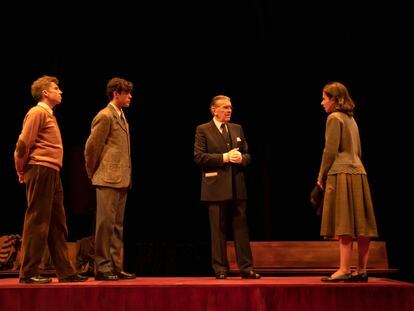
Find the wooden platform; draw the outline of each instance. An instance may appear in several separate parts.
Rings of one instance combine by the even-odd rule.
[[[93,310],[106,311],[121,310],[130,311],[181,311],[186,310],[199,311],[241,311],[245,310],[300,311],[388,311],[392,310],[405,311],[412,311],[414,307],[414,284],[382,278],[370,277],[368,283],[324,283],[320,281],[321,276],[269,276],[256,280],[243,279],[239,276],[230,277],[225,280],[218,280],[213,277],[168,277],[147,278],[138,276],[137,279],[117,281],[96,281],[92,278],[85,282],[77,283],[59,283],[55,277],[52,283],[39,285],[35,284],[20,284],[17,278],[0,279],[0,310],[9,311],[35,310],[48,311],[89,311]]]
[[[281,242],[272,241],[268,242],[251,242],[251,246],[254,259],[254,269],[258,272],[264,274],[298,274],[302,275],[311,274],[324,274],[331,273],[337,270],[339,263],[339,245],[338,241],[283,241]],[[389,267],[385,241],[372,241],[370,247],[369,260],[367,268],[368,273],[376,275],[386,275],[397,272],[399,270]],[[236,262],[234,246],[234,242],[228,242],[227,246],[228,258],[230,266],[230,272],[235,273],[239,272]],[[353,254],[353,264],[357,264],[357,245],[354,241]]]

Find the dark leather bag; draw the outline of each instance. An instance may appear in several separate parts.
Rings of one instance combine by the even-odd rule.
[[[7,269],[11,269],[13,266],[17,258],[17,254],[21,244],[21,239],[20,235],[16,234],[11,234],[9,235],[5,235],[0,237],[0,270]]]
[[[322,211],[324,194],[324,190],[322,189],[317,185],[315,185],[310,194],[310,201],[311,205],[315,210],[317,214],[317,215],[321,215]]]

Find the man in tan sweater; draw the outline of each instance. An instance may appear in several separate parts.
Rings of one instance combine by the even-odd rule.
[[[62,165],[63,153],[62,139],[56,119],[53,114],[53,108],[62,102],[62,92],[59,88],[57,78],[49,76],[43,76],[32,83],[31,90],[32,96],[39,103],[30,109],[24,118],[22,131],[19,137],[14,154],[15,166],[20,183],[26,184],[27,207],[23,228],[22,255],[22,260],[19,283],[50,283],[53,279],[39,275],[39,265],[46,246],[48,246],[59,282],[75,282],[86,281],[87,277],[79,275],[70,261],[66,242],[67,236],[66,218],[63,203],[63,190],[59,172]]]

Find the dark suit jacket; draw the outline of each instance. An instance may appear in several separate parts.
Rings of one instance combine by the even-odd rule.
[[[232,145],[232,149],[238,147],[243,159],[241,164],[223,163],[223,153],[227,152],[226,144],[222,135],[213,121],[200,125],[196,129],[194,148],[194,161],[201,169],[202,173],[201,196],[201,201],[223,201],[235,199],[245,200],[247,197],[243,167],[247,166],[250,162],[251,158],[248,152],[248,146],[241,125],[232,123],[227,123],[227,125]]]
[[[131,184],[131,167],[130,144],[129,128],[128,123],[124,124],[120,117],[113,106],[108,104],[106,108],[102,109],[95,117],[92,122],[91,133],[86,143],[84,152],[86,169],[88,176],[91,180],[93,185],[98,186],[103,186],[115,188],[129,188]]]

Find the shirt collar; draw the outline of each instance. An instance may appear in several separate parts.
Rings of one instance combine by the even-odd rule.
[[[109,104],[114,107],[119,116],[123,115],[122,114],[122,110],[119,109],[116,105],[111,102]]]
[[[38,102],[38,104],[36,105],[40,106],[45,109],[53,116],[53,111],[46,103],[42,102]]]
[[[221,125],[225,122],[221,122],[219,121],[215,118],[213,118],[213,121],[218,129],[221,131]]]

